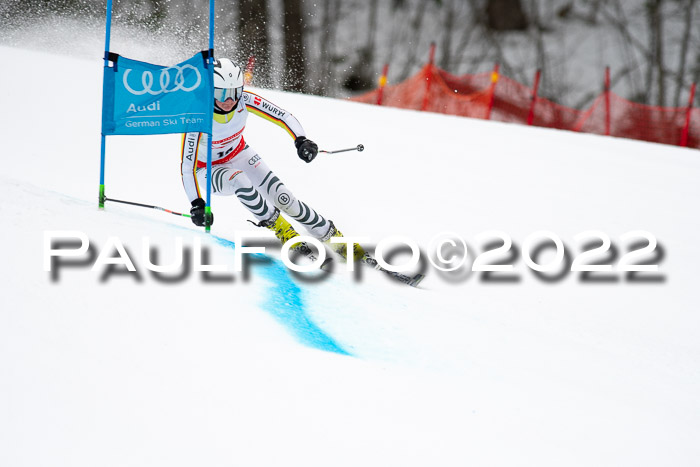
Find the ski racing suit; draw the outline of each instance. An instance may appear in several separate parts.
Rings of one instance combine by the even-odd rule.
[[[331,230],[331,223],[295,196],[270,169],[255,150],[244,141],[243,132],[250,112],[278,125],[288,132],[293,139],[305,135],[302,126],[292,114],[251,92],[245,91],[235,108],[228,114],[214,114],[212,146],[212,194],[225,196],[236,195],[239,200],[260,223],[273,219],[278,210],[285,213],[302,225],[314,237],[325,240]],[[205,133],[191,132],[183,135],[181,167],[183,185],[190,202],[206,196],[206,161],[209,136]]]

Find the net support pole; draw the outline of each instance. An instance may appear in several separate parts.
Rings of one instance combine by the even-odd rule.
[[[104,209],[105,197],[105,165],[106,143],[106,137],[103,130],[101,133],[101,145],[100,168],[100,175],[99,190],[98,205],[100,209]],[[106,24],[105,43],[104,66],[106,69],[109,65],[108,53],[110,45],[112,10],[112,0],[107,0],[106,13]],[[103,94],[104,92],[104,87],[105,83],[103,77]]]
[[[488,105],[486,119],[490,121],[492,111],[495,101],[495,92],[497,83],[499,79],[499,71],[500,67],[498,63],[496,63],[493,70],[491,74],[491,80],[489,104]]]
[[[527,125],[530,126],[533,124],[534,118],[534,113],[537,99],[538,89],[540,81],[541,74],[541,70],[537,69],[535,76],[534,81],[531,98],[531,103],[527,120]]]
[[[688,104],[686,111],[685,121],[681,136],[680,146],[687,147],[688,145],[689,130],[692,110],[693,104],[695,97],[696,87],[696,83],[693,83],[691,86],[689,99]]]
[[[611,131],[611,114],[610,91],[611,84],[610,75],[610,67],[606,65],[605,72],[604,84],[605,112],[605,135],[610,137]]]
[[[379,87],[377,95],[377,100],[376,105],[380,106],[382,105],[384,88],[386,86],[387,82],[388,68],[390,64],[386,63],[383,68],[382,74],[379,80]]]
[[[211,221],[212,217],[211,210],[211,187],[212,183],[211,172],[212,167],[213,113],[214,92],[213,88],[214,40],[214,28],[215,6],[215,0],[209,0],[209,40],[208,69],[211,81],[210,92],[208,119],[210,125],[208,134],[207,163],[207,181],[205,213],[205,231],[208,233],[211,229]]]
[[[426,71],[426,85],[425,92],[423,100],[421,107],[421,111],[427,110],[428,101],[432,78],[434,72],[433,68],[435,51],[436,46],[435,43],[431,43],[430,53],[429,58],[429,62],[425,69]]]

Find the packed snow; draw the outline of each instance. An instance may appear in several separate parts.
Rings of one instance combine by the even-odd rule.
[[[251,115],[245,138],[298,197],[332,220],[345,234],[368,237],[369,248],[397,235],[413,239],[420,248],[425,279],[418,288],[407,287],[376,271],[360,267],[357,278],[339,262],[333,274],[294,274],[283,265],[271,237],[251,260],[246,274],[233,271],[236,232],[258,231],[246,221],[251,217],[235,198],[213,198],[215,223],[209,235],[184,218],[159,211],[110,203],[98,210],[102,62],[2,46],[2,136],[6,161],[18,163],[0,174],[3,306],[0,315],[0,466],[174,466],[539,465],[691,466],[700,457],[700,324],[698,293],[700,157],[697,150],[374,106],[260,89],[255,91],[293,113],[322,149],[365,146],[365,151],[320,156],[310,165],[300,161],[286,132]],[[106,195],[186,212],[190,209],[180,182],[180,135],[107,138]],[[582,280],[582,273],[558,269],[539,278],[523,259],[525,241],[533,232],[548,231],[561,239],[571,259],[579,255],[583,244],[574,237],[590,229],[606,234],[617,254],[597,257],[614,268]],[[203,261],[232,269],[207,275],[186,267],[179,274],[153,274],[145,266],[145,237],[159,254],[152,262],[163,265],[176,259],[178,237],[193,255],[199,241],[208,255]],[[47,231],[82,232],[89,240],[92,252],[77,259],[80,264],[44,270]],[[428,261],[430,240],[448,231],[465,240],[470,255],[464,266],[451,273],[441,272]],[[640,264],[658,264],[659,270],[630,277],[616,266],[639,237],[623,241],[622,234],[643,230],[659,240],[655,251],[640,257]],[[494,262],[514,264],[514,271],[487,274],[471,271],[475,257],[505,234],[515,245]],[[115,239],[124,246],[137,271],[91,264],[116,256]],[[544,248],[535,259],[543,265],[554,258],[553,248]],[[391,261],[406,262],[408,254],[400,251]]]

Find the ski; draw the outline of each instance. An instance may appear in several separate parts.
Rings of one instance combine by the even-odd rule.
[[[290,250],[301,256],[308,258],[312,263],[316,261],[317,257],[316,253],[310,248],[306,242],[300,242],[294,247]],[[328,257],[323,263],[321,267],[322,268],[331,260]]]
[[[376,270],[383,272],[400,282],[416,288],[424,278],[424,274],[417,274],[412,277],[401,273],[390,271],[382,267],[378,263],[370,254],[365,253],[360,260],[361,263]],[[324,260],[324,261],[320,268],[325,271],[332,272],[336,266],[336,262],[333,258],[329,257]]]
[[[417,287],[422,280],[424,279],[425,275],[418,273],[412,277],[398,272],[390,271],[384,268],[369,254],[366,252],[360,261],[365,264],[375,269],[383,272],[389,275],[400,282],[408,285],[413,287]]]
[[[321,270],[328,272],[333,272],[335,265],[333,258],[329,256],[325,259],[320,267]]]

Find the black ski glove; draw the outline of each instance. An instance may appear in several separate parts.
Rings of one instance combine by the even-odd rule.
[[[205,208],[205,202],[202,198],[198,198],[192,201],[192,207],[190,211],[192,221],[195,225],[203,227],[205,226],[205,215],[206,217]],[[211,213],[209,223],[210,227],[213,223],[213,213]]]
[[[295,146],[297,149],[298,156],[303,160],[308,163],[312,161],[317,156],[318,152],[318,148],[317,144],[303,136],[300,136],[295,139]]]

